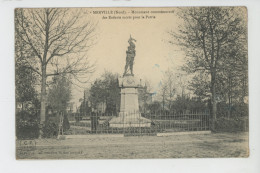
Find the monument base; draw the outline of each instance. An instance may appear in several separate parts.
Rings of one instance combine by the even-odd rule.
[[[112,118],[109,122],[109,127],[123,128],[136,127],[151,127],[151,120],[147,119],[148,118],[141,117],[140,112],[139,114],[137,113],[135,114],[125,115],[122,113],[120,113],[119,117]]]
[[[151,127],[151,120],[147,119],[148,118],[141,117],[141,115],[139,111],[138,94],[138,90],[141,86],[141,80],[133,75],[134,74],[124,74],[124,76],[119,78],[118,77],[119,87],[119,88],[121,88],[120,96],[121,94],[120,108],[120,112],[118,117],[112,118],[109,122],[109,126],[112,127],[119,128],[140,127]]]

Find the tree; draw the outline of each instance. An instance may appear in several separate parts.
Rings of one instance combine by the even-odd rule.
[[[65,113],[71,99],[71,83],[69,78],[65,75],[60,75],[58,76],[54,76],[52,80],[53,81],[49,89],[48,94],[48,103],[51,108],[59,112],[63,111]]]
[[[160,89],[160,94],[162,101],[162,109],[164,112],[165,108],[166,100],[167,94],[166,96],[167,92],[167,85],[162,85]]]
[[[97,109],[98,104],[105,103],[106,107],[106,108],[105,112],[109,114],[115,114],[119,111],[120,97],[120,90],[118,86],[118,74],[114,74],[110,72],[105,71],[100,78],[95,81],[92,85],[89,92],[90,92],[90,96],[89,99],[93,108]]]
[[[177,96],[179,96],[184,97],[185,95],[186,82],[184,74],[178,73],[170,69],[168,69],[165,73],[163,79],[160,91],[160,93],[162,100],[162,106],[164,111],[164,109],[166,104],[167,104],[170,111],[172,111],[173,107],[173,103]]]
[[[86,53],[92,44],[92,35],[95,30],[95,25],[88,19],[87,13],[83,13],[81,9],[53,8],[46,8],[44,9],[16,9],[15,11],[16,19],[15,17],[16,33],[25,45],[31,49],[30,56],[26,60],[31,70],[32,70],[40,76],[41,80],[41,124],[45,121],[46,93],[46,82],[48,77],[63,74],[70,74],[77,82],[84,82],[82,78],[93,71],[93,67],[90,63]]]
[[[185,111],[189,111],[193,112],[195,111],[197,112],[201,112],[205,111],[206,105],[199,97],[194,97],[190,98],[190,97],[183,95],[185,96],[177,96],[177,97],[173,103],[173,105],[174,109],[177,114],[182,113],[182,114],[187,112]]]
[[[35,88],[35,87],[37,80],[37,74],[34,73],[22,59],[23,58],[18,58],[20,59],[16,59],[15,66],[16,73],[15,76],[15,81],[16,87],[15,85],[16,97],[16,102],[18,102],[22,103],[22,110],[24,107],[23,103],[27,102],[31,102],[34,106],[35,105],[38,99],[37,98],[37,94],[38,94]]]
[[[165,83],[164,83],[167,87],[166,86],[167,90],[167,95],[166,99],[168,102],[169,106],[169,110],[172,110],[172,105],[174,98],[174,97],[176,94],[176,89],[175,76],[173,72],[169,70],[167,72],[166,70],[165,78],[166,76],[165,81]]]
[[[38,81],[37,78],[37,73],[34,72],[30,67],[27,61],[27,59],[31,56],[30,53],[30,49],[20,38],[16,31],[15,36],[15,72],[16,70],[15,77],[15,84],[16,102],[18,102],[22,103],[22,109],[24,109],[24,103],[29,102],[31,102],[36,108],[38,105],[38,101],[37,96],[36,85]],[[15,20],[16,20],[18,16],[15,16]],[[18,29],[16,25],[15,30],[17,30]]]
[[[169,110],[171,110],[172,104],[172,103],[176,94],[176,80],[174,72],[168,69],[165,73],[161,85],[160,90],[160,94],[162,101],[162,106],[164,111],[166,104],[168,105]]]
[[[217,106],[217,88],[216,90],[220,70],[228,67],[224,65],[226,60],[232,57],[234,52],[241,52],[239,45],[246,45],[246,32],[245,15],[244,17],[245,12],[244,8],[226,7],[201,7],[199,8],[188,8],[180,11],[179,15],[182,20],[183,18],[183,24],[177,33],[171,32],[170,33],[175,39],[176,42],[172,41],[169,42],[181,46],[188,59],[185,70],[190,73],[196,73],[198,72],[207,73],[209,77],[211,99],[213,123],[213,130],[214,128],[214,122],[216,118]],[[229,66],[228,68],[233,68]]]
[[[220,72],[218,77],[217,88],[220,92],[221,97],[225,100],[227,101],[228,106],[228,119],[232,114],[232,108],[236,106],[234,105],[238,105],[242,106],[244,103],[244,99],[248,94],[248,70],[247,51],[246,44],[244,45],[240,44],[236,44],[237,48],[232,50],[230,56],[230,58],[226,59],[222,66],[226,68],[221,68],[223,69],[218,72]],[[239,50],[241,51],[236,51]]]
[[[197,96],[204,100],[207,100],[210,96],[211,95],[210,90],[210,85],[209,74],[207,73],[201,72],[197,72],[199,73],[195,74],[189,83],[188,89],[189,89]]]
[[[138,89],[138,95],[139,111],[142,113],[146,113],[147,107],[148,109],[148,103],[149,105],[152,101],[151,86],[150,81],[146,79],[144,82],[144,84],[142,83],[140,87]]]
[[[39,134],[39,126],[38,128],[39,118],[38,110],[40,107],[40,105],[38,97],[38,93],[36,89],[38,81],[38,75],[30,67],[26,60],[31,56],[29,47],[25,45],[16,32],[15,33],[15,88],[16,104],[21,105],[21,109],[16,111],[16,137],[19,139],[38,138]],[[19,28],[15,27],[15,31]],[[15,16],[16,21],[17,16]]]
[[[161,103],[159,101],[155,101],[153,102],[149,104],[148,103],[148,108],[151,114],[158,115],[159,115],[159,111],[161,113],[162,108],[161,107]]]
[[[89,92],[88,90],[84,90],[84,92],[83,99],[80,99],[81,104],[80,105],[79,111],[81,116],[85,116],[91,112],[91,107],[89,105],[88,97],[87,93]]]
[[[47,122],[45,122],[46,127],[44,129],[44,136],[49,133],[53,133],[52,134],[57,132],[57,128],[52,129],[52,130],[47,128],[52,128],[52,123],[57,124],[54,126],[59,126],[60,114],[64,115],[63,116],[63,130],[65,131],[69,129],[70,127],[68,119],[68,113],[67,109],[70,103],[71,97],[71,84],[70,79],[68,75],[62,74],[64,75],[59,75],[53,76],[52,81],[52,82],[49,88],[47,97],[48,105],[49,108],[52,109],[52,117],[47,118]]]

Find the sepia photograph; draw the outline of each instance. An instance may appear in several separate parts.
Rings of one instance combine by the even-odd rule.
[[[17,160],[62,159],[159,159],[182,158],[246,158],[250,157],[249,142],[248,34],[248,9],[244,6],[199,6],[195,7],[101,7],[73,8],[14,8],[14,38],[15,84],[15,137],[15,156]]]

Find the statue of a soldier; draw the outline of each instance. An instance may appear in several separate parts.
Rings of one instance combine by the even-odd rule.
[[[135,45],[133,41],[137,42],[136,41],[136,40],[131,37],[131,34],[130,37],[128,41],[129,44],[128,49],[126,52],[127,56],[126,57],[126,63],[125,67],[124,76],[128,73],[126,72],[129,72],[130,69],[130,74],[133,75],[133,68],[135,53]]]

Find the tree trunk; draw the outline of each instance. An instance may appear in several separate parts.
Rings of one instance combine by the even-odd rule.
[[[42,130],[46,117],[46,68],[44,65],[42,68],[42,74],[41,89],[41,103],[40,118],[40,134],[39,138],[43,137],[42,136]]]
[[[46,17],[45,34],[45,39],[44,50],[42,62],[41,61],[42,65],[41,67],[42,69],[42,74],[41,91],[41,105],[40,122],[40,134],[39,138],[41,138],[42,132],[42,128],[43,128],[46,117],[46,80],[47,76],[46,72],[47,66],[47,56],[49,41],[49,17],[49,10],[47,9],[46,13]]]
[[[231,81],[231,77],[229,74],[228,81],[228,88],[229,86],[228,91],[228,120],[230,118],[231,112],[231,95],[232,93],[231,88],[232,90]]]
[[[165,105],[165,100],[163,96],[163,111],[164,113]]]
[[[212,103],[212,130],[215,130],[215,123],[216,119],[217,107],[216,96],[216,92],[215,77],[215,73],[214,71],[211,75],[211,86],[212,100],[211,99]]]

